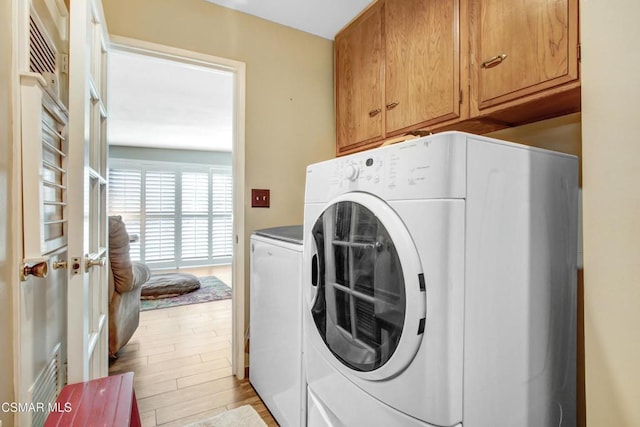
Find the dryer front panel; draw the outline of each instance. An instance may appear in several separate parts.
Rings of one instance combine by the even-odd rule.
[[[319,391],[320,384],[329,381],[328,373],[337,374],[353,383],[361,392],[398,411],[432,425],[451,426],[462,422],[465,205],[464,200],[420,200],[384,202],[372,195],[364,193],[349,193],[327,204],[305,204],[305,242],[303,275],[305,354],[308,386]],[[346,364],[346,356],[360,355],[358,362],[371,353],[359,350],[357,340],[349,347],[355,350],[351,352],[332,351],[329,329],[333,329],[335,334],[347,324],[351,326],[362,319],[358,310],[351,311],[351,302],[358,297],[362,280],[356,280],[362,273],[356,268],[358,257],[344,255],[337,263],[334,247],[343,245],[336,232],[346,218],[360,218],[375,228],[384,227],[385,233],[379,231],[367,233],[377,237],[367,244],[386,249],[366,259],[372,263],[366,270],[374,277],[372,289],[390,290],[381,283],[401,283],[404,291],[404,313],[400,335],[394,351],[390,351],[393,340],[381,341],[380,349],[390,355],[384,363],[382,358],[371,363],[369,371],[364,371],[362,365]],[[364,331],[376,330],[376,324],[384,323],[386,310],[378,310],[370,318],[371,322],[356,326],[356,337]],[[341,400],[351,401],[356,397],[341,391],[322,396],[330,408],[336,408]],[[334,286],[342,278],[349,278],[348,286],[354,288],[346,302],[336,302],[335,290],[347,285]],[[351,233],[357,221],[349,221],[350,241],[363,240],[359,233]],[[401,291],[392,286],[397,293],[395,311],[400,312]],[[399,326],[393,333],[385,332],[389,338],[397,337]],[[337,342],[350,342],[343,336]]]
[[[308,235],[312,248],[312,299],[308,308],[315,324],[316,331],[341,368],[362,378],[378,380],[392,376],[405,369],[417,351],[424,331],[426,304],[424,283],[419,256],[404,224],[388,205],[376,197],[363,193],[354,193],[340,197],[328,205],[316,220]]]

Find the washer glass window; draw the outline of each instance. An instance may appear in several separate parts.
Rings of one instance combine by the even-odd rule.
[[[312,231],[317,250],[317,291],[312,311],[315,324],[327,347],[343,364],[354,370],[366,372],[376,370],[389,360],[398,346],[404,325],[406,303],[404,278],[401,263],[393,241],[385,227],[372,211],[360,204],[350,201],[343,201],[330,206],[317,220]]]

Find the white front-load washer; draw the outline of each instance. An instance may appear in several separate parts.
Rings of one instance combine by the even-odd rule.
[[[576,272],[578,169],[577,157],[457,132],[447,132],[308,166],[305,197],[303,275],[304,357],[307,381],[307,421],[309,426],[462,426],[469,427],[532,426],[571,426],[575,424]]]

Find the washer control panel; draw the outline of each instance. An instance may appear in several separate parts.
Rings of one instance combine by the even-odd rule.
[[[306,200],[328,200],[338,195],[353,191],[361,191],[370,193],[386,199],[393,199],[435,197],[464,197],[466,162],[466,140],[440,134],[417,139],[394,145],[358,153],[309,166],[307,170],[307,183]]]
[[[343,171],[337,173],[342,176],[345,180],[353,182],[371,182],[376,183],[380,182],[381,177],[384,172],[384,161],[382,157],[371,156],[366,158],[358,159],[356,161],[348,160],[342,164],[338,164],[337,167]]]

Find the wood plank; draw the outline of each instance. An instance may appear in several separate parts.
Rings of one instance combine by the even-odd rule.
[[[177,390],[177,380],[173,379],[168,380],[155,383],[139,382],[135,383],[136,396],[138,400],[149,397],[161,394],[168,392]],[[155,420],[155,414],[154,417]]]
[[[232,373],[231,366],[230,364],[226,367],[210,371],[189,376],[180,378],[177,381],[179,390],[180,389],[193,385],[200,384],[226,377],[230,376]],[[224,362],[228,363],[229,360],[223,359]]]
[[[212,394],[207,394],[196,397],[189,400],[161,407],[156,410],[157,423],[160,425],[195,413],[199,413],[235,402],[239,400],[244,400],[256,393],[252,389],[247,383],[247,385]]]

